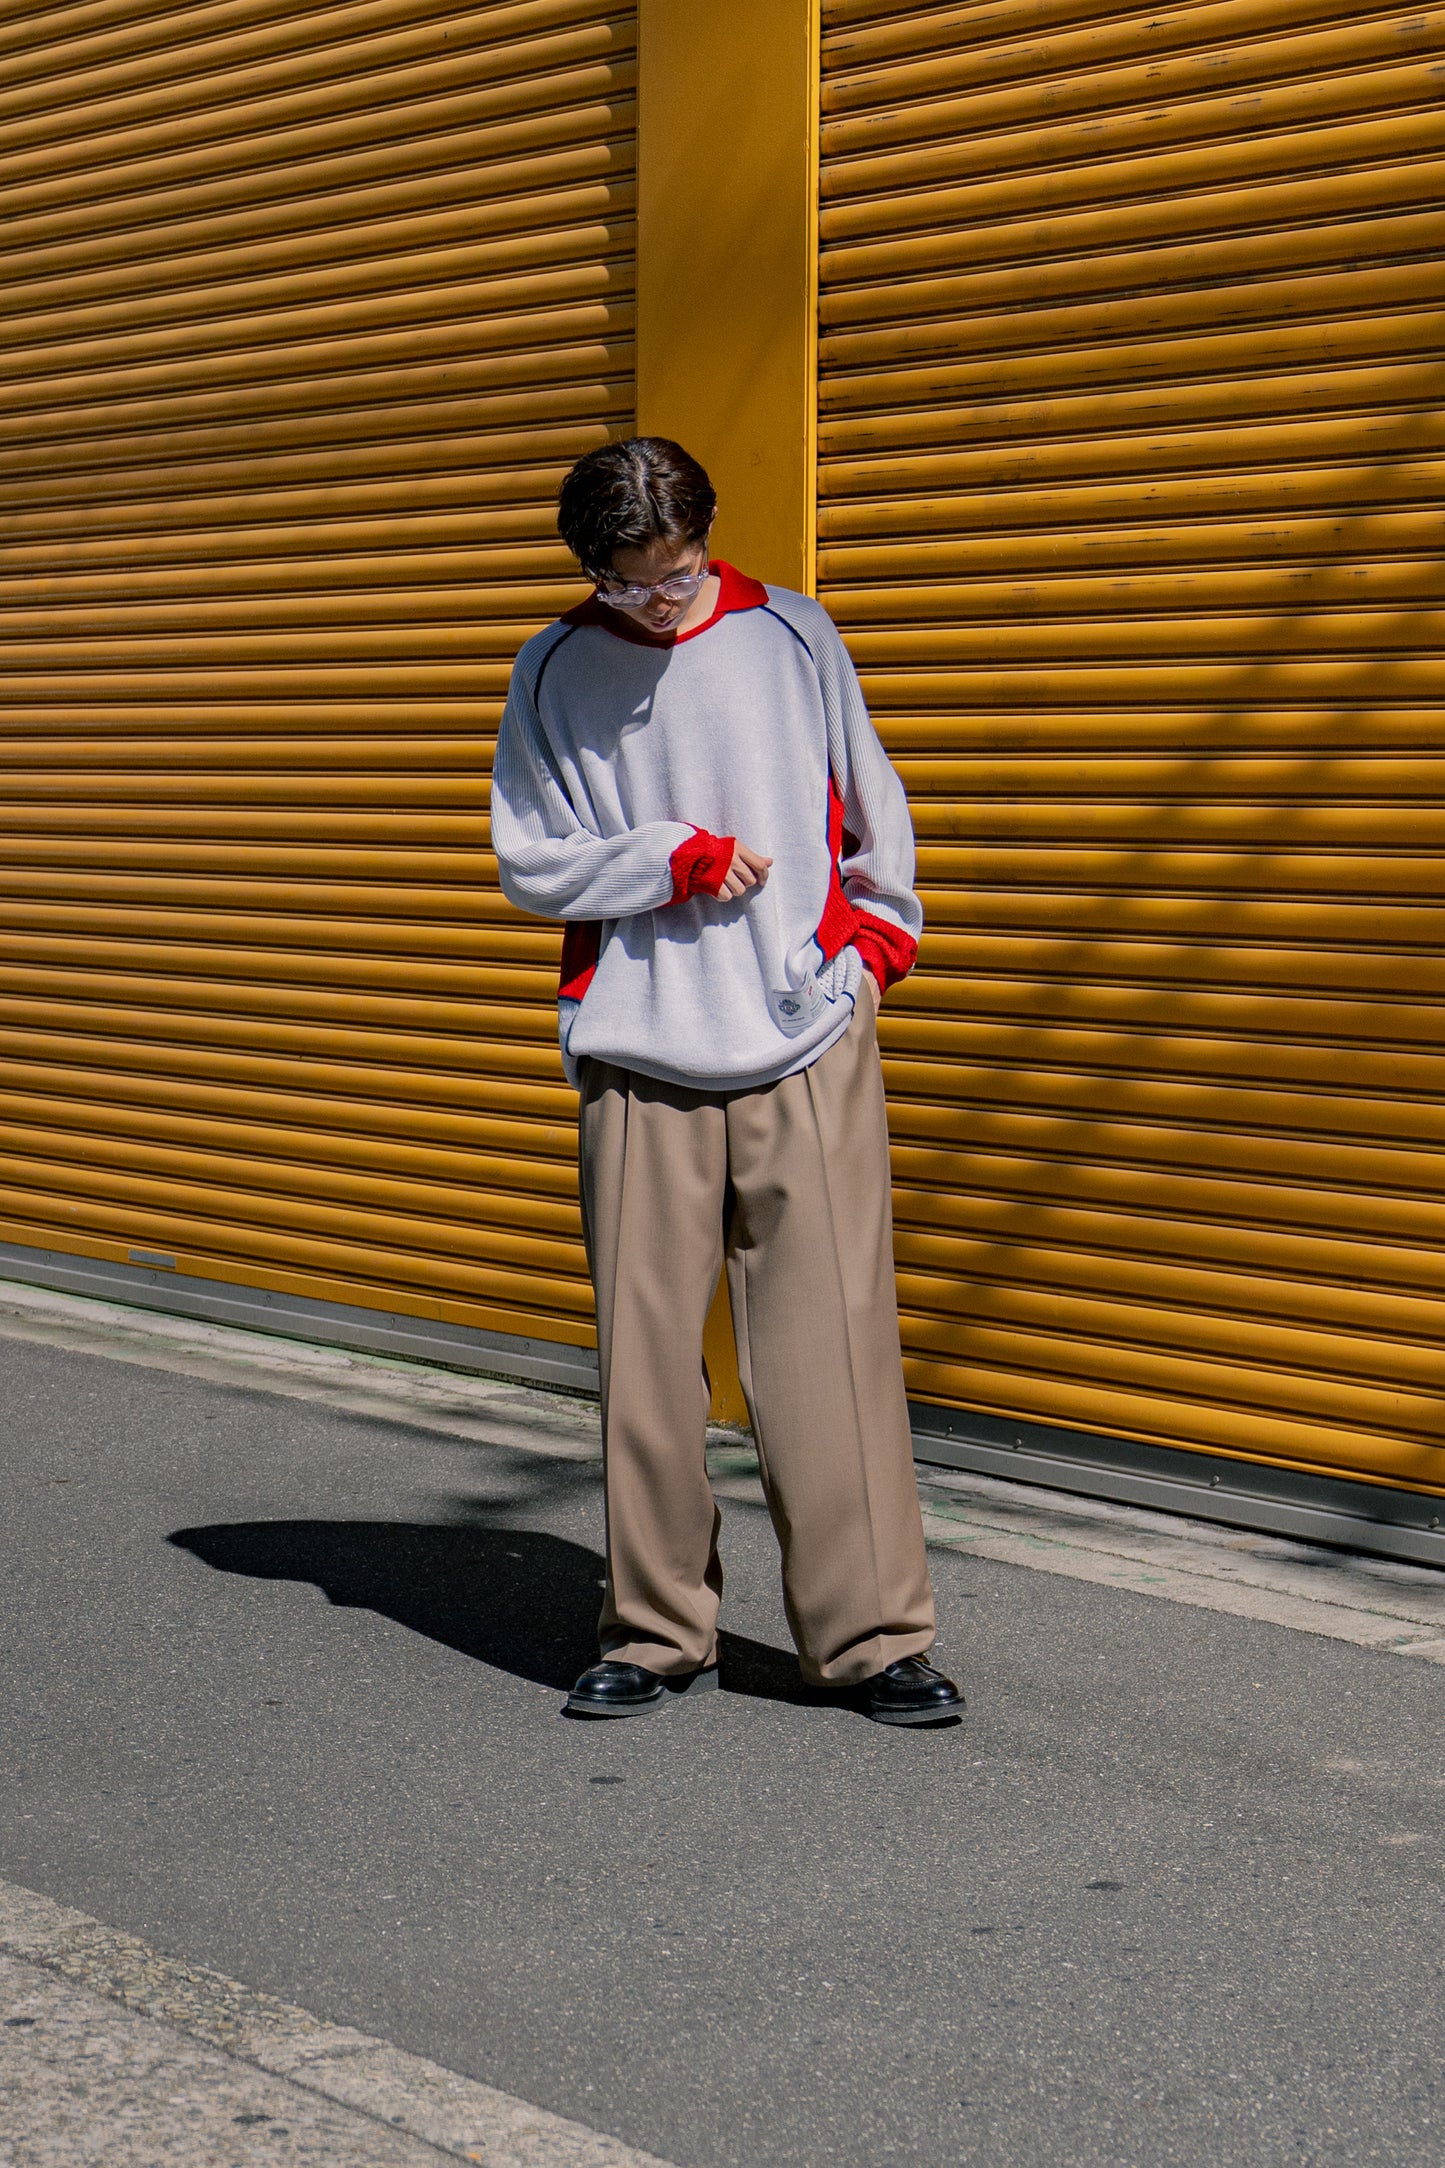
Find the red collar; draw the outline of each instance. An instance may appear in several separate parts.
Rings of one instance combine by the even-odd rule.
[[[621,613],[608,609],[594,594],[563,615],[562,622],[571,625],[600,625],[617,637],[646,647],[667,648],[695,639],[731,612],[758,608],[767,602],[766,585],[747,576],[725,561],[711,561],[708,570],[719,577],[719,590],[716,606],[707,621],[682,634],[654,635],[633,624]]]

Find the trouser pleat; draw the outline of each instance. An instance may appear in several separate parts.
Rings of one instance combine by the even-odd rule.
[[[607,1573],[599,1634],[603,1653],[667,1674],[714,1662],[722,1575],[717,1550],[719,1518],[705,1472],[705,1437],[709,1395],[702,1354],[703,1329],[721,1263],[725,1144],[720,1113],[704,1103],[679,1106],[649,1080],[590,1061],[584,1070],[581,1115],[584,1227],[597,1302],[607,1533]]]
[[[856,1681],[931,1645],[935,1629],[898,1341],[885,1109],[871,1014],[860,1013],[848,1035],[816,1064],[766,1093],[743,1096],[729,1104],[729,1167],[736,1198],[728,1245],[729,1282],[738,1328],[740,1370],[753,1421],[767,1498],[783,1556],[785,1606],[803,1670],[817,1682]]]
[[[742,1381],[755,1431],[766,1497],[782,1551],[786,1611],[805,1675],[821,1683],[853,1682],[932,1645],[934,1626],[898,1340],[885,1109],[871,1010],[859,1012],[846,1036],[808,1069],[763,1090],[718,1096],[688,1092],[591,1061],[584,1066],[581,1121],[584,1222],[597,1299],[608,1517],[608,1576],[601,1635],[605,1653],[670,1673],[713,1660],[721,1578],[716,1549],[717,1514],[706,1479],[703,1329],[724,1248]]]

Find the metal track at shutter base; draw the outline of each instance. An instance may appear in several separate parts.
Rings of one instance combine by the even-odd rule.
[[[1304,1474],[1287,1468],[1146,1445],[1086,1432],[920,1405],[911,1404],[915,1459],[923,1465],[938,1465],[1364,1553],[1445,1568],[1445,1499],[1383,1486]]]
[[[109,1260],[0,1242],[0,1286],[8,1281],[298,1340],[314,1346],[331,1346],[467,1372],[562,1388],[593,1399],[599,1392],[597,1360],[592,1350],[563,1343],[486,1331],[394,1311],[369,1309],[273,1291],[262,1286],[203,1279],[156,1266],[120,1264]]]

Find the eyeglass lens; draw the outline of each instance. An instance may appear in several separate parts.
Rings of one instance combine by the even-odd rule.
[[[655,595],[669,601],[688,599],[701,588],[707,576],[706,570],[695,574],[682,574],[673,576],[652,586],[614,586],[600,582],[600,591],[607,601],[636,608],[647,602]]]

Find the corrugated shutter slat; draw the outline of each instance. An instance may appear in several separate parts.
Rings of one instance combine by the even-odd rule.
[[[0,25],[0,170],[8,207],[0,280],[4,370],[0,606],[7,847],[0,865],[0,1239],[124,1260],[132,1248],[173,1253],[181,1272],[585,1345],[593,1336],[575,1200],[573,1108],[555,1045],[556,933],[505,909],[485,843],[486,770],[514,649],[580,591],[552,524],[555,485],[570,459],[632,423],[635,11],[590,0],[511,0],[467,9],[414,0],[305,9],[238,0],[137,14],[126,6],[47,6]]]
[[[884,1016],[894,1126],[899,1268],[912,1387],[922,1398],[1080,1429],[1443,1490],[1440,1092],[1445,1083],[1438,928],[1445,871],[1444,667],[1436,540],[1445,480],[1438,332],[1442,13],[1266,0],[1114,11],[1066,0],[939,8],[825,0],[821,225],[820,593],[842,626],[914,805],[929,926],[919,968]]]

